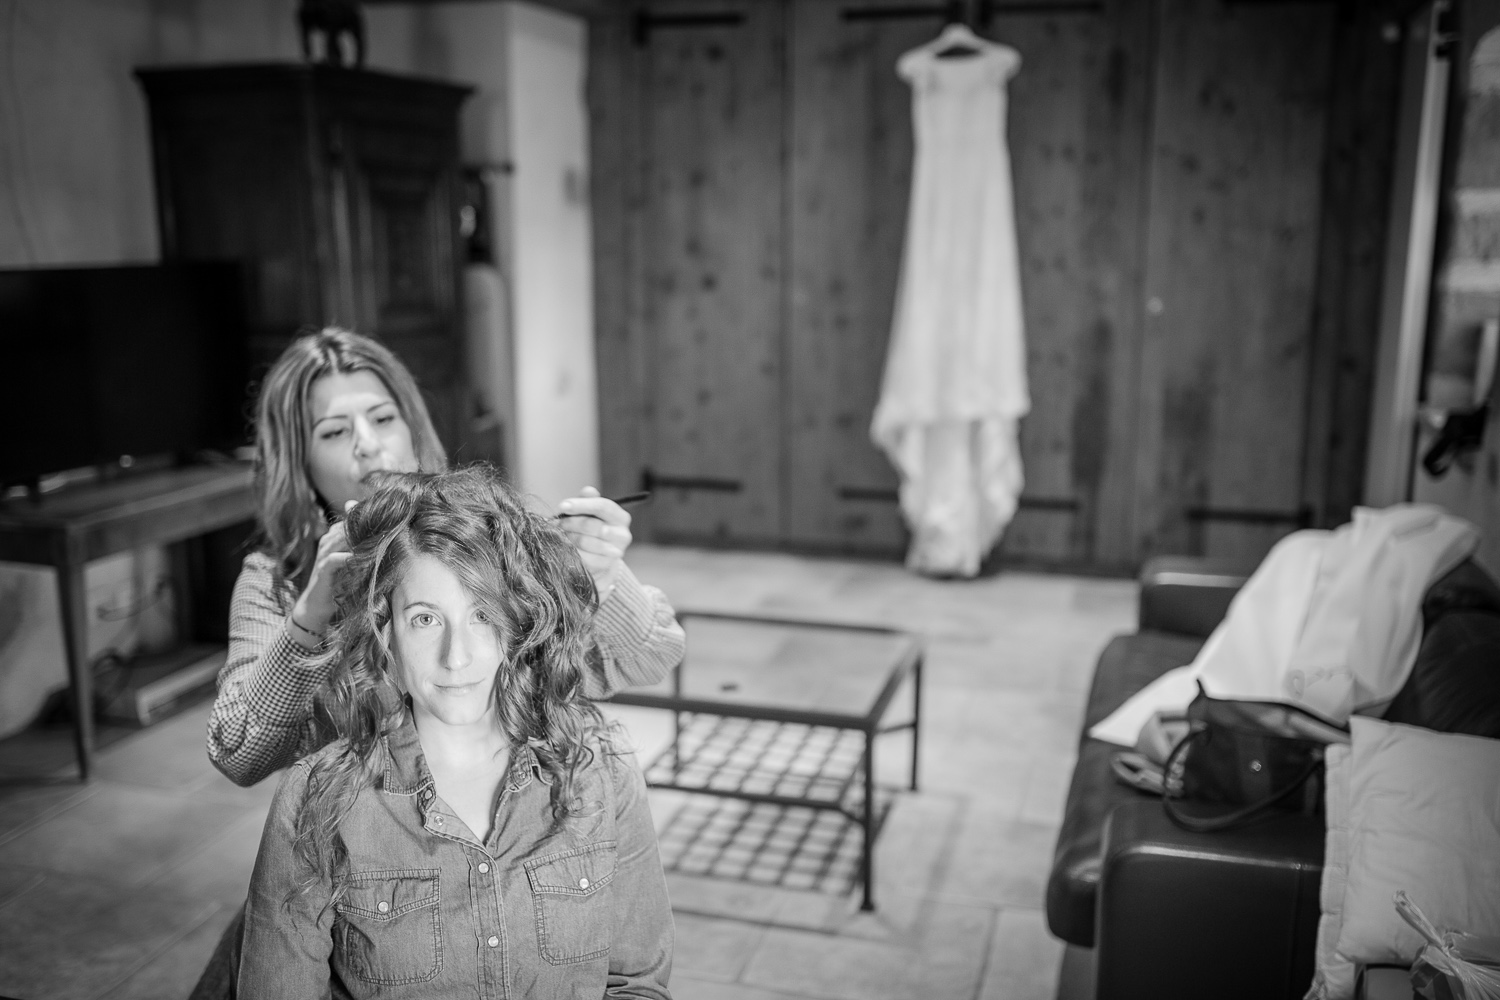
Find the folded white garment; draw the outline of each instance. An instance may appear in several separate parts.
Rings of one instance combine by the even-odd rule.
[[[1092,737],[1133,747],[1144,724],[1158,712],[1183,711],[1196,693],[1198,681],[1211,697],[1295,704],[1342,727],[1353,714],[1379,715],[1407,681],[1421,640],[1420,602],[1427,588],[1473,552],[1479,542],[1479,529],[1431,504],[1400,504],[1380,510],[1357,508],[1353,520],[1335,531],[1307,530],[1293,533],[1276,545],[1231,603],[1226,616],[1188,667],[1177,668],[1142,690],[1089,732]]]
[[[1189,664],[1168,671],[1139,692],[1108,717],[1089,730],[1089,735],[1093,738],[1127,747],[1135,747],[1142,729],[1158,711],[1176,707],[1186,707],[1197,693],[1197,665]]]

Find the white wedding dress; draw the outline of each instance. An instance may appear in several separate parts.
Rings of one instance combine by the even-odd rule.
[[[916,154],[901,274],[880,399],[873,416],[871,434],[901,475],[901,510],[914,535],[906,564],[918,572],[972,577],[1013,516],[1023,481],[1016,423],[1029,409],[1019,268],[1009,156],[1005,146],[1006,83],[1021,65],[1015,50],[980,39],[960,26],[950,26],[939,38],[902,56],[896,69],[913,87]],[[951,58],[938,54],[957,44],[972,52]]]

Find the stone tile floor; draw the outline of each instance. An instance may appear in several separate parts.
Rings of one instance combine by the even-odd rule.
[[[920,579],[895,564],[644,546],[633,548],[630,561],[640,578],[661,587],[680,609],[768,612],[907,628],[924,636],[928,647],[920,791],[897,794],[875,851],[877,911],[861,913],[855,877],[858,841],[822,817],[661,790],[652,793],[678,929],[673,993],[684,1000],[1050,1000],[1057,990],[1062,947],[1044,929],[1043,890],[1092,665],[1110,636],[1134,627],[1134,582],[1014,572],[964,582]],[[244,893],[274,781],[240,790],[212,770],[202,748],[207,702],[140,732],[106,731],[96,779],[84,787],[73,781],[67,729],[38,730],[0,743],[0,996],[26,999],[185,997]],[[670,736],[667,717],[647,709],[612,708],[648,761]],[[707,841],[726,852],[743,849],[763,866],[741,865],[742,878],[698,874]],[[892,734],[879,774],[894,784],[905,779],[904,735]],[[804,878],[756,878],[755,871],[814,873]]]

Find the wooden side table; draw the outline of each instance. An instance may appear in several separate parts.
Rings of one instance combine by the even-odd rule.
[[[18,498],[0,502],[0,560],[55,567],[75,718],[75,744],[82,781],[89,779],[94,741],[92,682],[87,646],[88,614],[83,574],[87,563],[130,549],[181,542],[202,534],[251,519],[255,515],[250,464],[237,462],[220,465],[184,467],[125,476],[108,482],[70,488],[36,498]],[[187,620],[187,594],[179,592],[178,622]]]

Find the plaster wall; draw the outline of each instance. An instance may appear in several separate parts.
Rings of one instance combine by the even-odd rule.
[[[593,332],[592,237],[588,199],[588,124],[584,93],[588,30],[583,19],[528,3],[451,3],[366,7],[373,66],[449,79],[475,87],[463,113],[463,154],[467,164],[485,167],[497,239],[498,267],[473,269],[468,277],[472,374],[483,403],[508,422],[507,449],[512,481],[552,505],[599,478],[597,384]]]
[[[0,267],[94,263],[153,262],[158,256],[145,100],[131,72],[137,66],[299,57],[293,0],[49,0],[45,3],[0,0]]]
[[[524,488],[553,503],[599,481],[597,390],[593,344],[592,261],[587,148],[588,123],[584,94],[587,46],[586,25],[579,19],[525,3],[511,4],[510,60],[513,67],[509,95],[513,134],[512,231],[517,366],[519,479]]]

